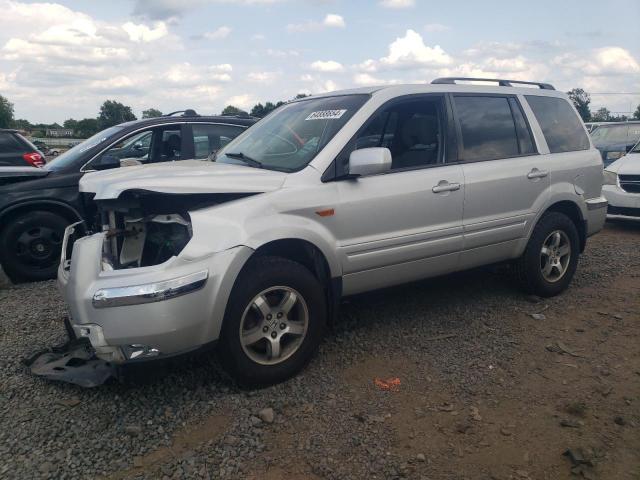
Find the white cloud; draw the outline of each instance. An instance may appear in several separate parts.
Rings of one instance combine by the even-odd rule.
[[[382,0],[379,2],[382,7],[389,8],[397,9],[408,8],[415,6],[415,0]]]
[[[443,32],[448,31],[452,28],[448,26],[443,24],[437,23],[431,23],[426,25],[425,24],[424,30],[429,33],[439,33]]]
[[[226,105],[232,105],[242,109],[248,110],[250,108],[256,103],[256,99],[252,95],[246,94],[236,95],[231,97],[226,100]]]
[[[262,71],[260,72],[250,72],[247,76],[248,80],[252,82],[263,83],[271,83],[278,78],[279,74],[278,72],[268,71]]]
[[[149,27],[143,24],[136,24],[132,22],[127,22],[121,26],[129,36],[129,40],[136,42],[152,42],[166,36],[168,33],[167,25],[163,22],[156,22],[153,27]]]
[[[343,17],[339,15],[335,14],[327,14],[323,21],[323,25],[327,27],[344,28],[346,24]]]
[[[296,50],[285,50],[271,49],[271,48],[266,50],[267,55],[273,57],[277,58],[296,57],[300,55],[300,52]]]
[[[291,33],[300,32],[304,32],[319,31],[328,28],[343,28],[346,26],[346,22],[342,16],[335,14],[327,14],[322,21],[309,21],[301,23],[291,23],[286,26],[286,30]]]
[[[325,61],[321,61],[319,60],[311,63],[310,68],[315,71],[322,72],[340,72],[344,70],[343,65],[338,62],[331,60]]]
[[[174,20],[182,16],[189,11],[206,6],[208,4],[225,3],[243,5],[248,5],[271,4],[278,3],[284,0],[135,0],[134,11],[135,15],[151,19]]]
[[[208,68],[209,71],[216,72],[222,72],[229,73],[233,71],[233,66],[227,63],[226,64],[210,65]]]
[[[393,68],[399,68],[421,66],[428,67],[450,65],[454,60],[438,45],[432,47],[425,45],[422,36],[413,30],[409,29],[406,32],[404,37],[399,37],[389,45],[388,55],[380,59],[380,65]]]
[[[619,47],[606,47],[592,50],[589,55],[579,55],[575,53],[567,53],[558,56],[553,59],[553,64],[563,68],[574,69],[582,72],[587,75],[594,76],[612,76],[622,74],[631,74],[640,72],[640,64],[627,49]]]
[[[204,34],[204,38],[209,40],[213,40],[222,39],[228,37],[232,31],[231,27],[225,26],[221,26],[215,30]]]
[[[386,83],[380,79],[376,78],[371,75],[367,73],[362,73],[354,75],[353,80],[356,85],[363,86],[367,86],[380,85]]]

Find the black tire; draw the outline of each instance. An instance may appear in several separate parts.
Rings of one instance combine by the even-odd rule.
[[[525,291],[543,297],[550,297],[558,295],[568,288],[577,268],[580,249],[579,235],[575,223],[567,216],[559,212],[549,212],[544,214],[535,227],[523,255],[517,260],[515,265],[517,277]],[[552,283],[543,276],[541,265],[541,253],[545,240],[555,231],[563,232],[568,239],[571,249],[569,257],[569,262],[562,277]]]
[[[55,278],[60,259],[61,247],[65,229],[69,223],[67,219],[51,212],[43,211],[32,211],[10,220],[0,233],[0,261],[6,273],[14,283],[29,281],[40,281]]]
[[[295,375],[307,364],[316,352],[324,334],[327,321],[327,309],[324,288],[315,276],[301,264],[284,258],[266,256],[252,260],[243,270],[236,281],[228,302],[218,347],[218,352],[221,363],[230,376],[244,386],[259,386],[279,383]],[[308,311],[308,324],[306,332],[300,345],[294,353],[280,363],[269,365],[257,363],[244,351],[240,338],[240,330],[243,315],[255,297],[262,292],[276,286],[290,287],[302,296]]]

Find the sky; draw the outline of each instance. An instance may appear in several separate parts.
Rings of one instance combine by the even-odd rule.
[[[148,107],[166,112],[193,108],[200,113],[217,114],[228,103],[247,109],[258,102],[287,100],[299,93],[311,94],[358,86],[426,82],[440,76],[496,77],[549,82],[564,91],[580,86],[592,94],[592,110],[605,106],[614,112],[630,112],[640,103],[640,0],[542,0],[532,1],[336,0],[63,0],[53,3],[0,0],[0,93],[15,105],[15,117],[46,123],[96,116],[103,101],[110,98],[131,106],[138,117]]]

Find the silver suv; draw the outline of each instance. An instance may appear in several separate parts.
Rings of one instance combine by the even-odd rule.
[[[510,261],[525,290],[541,296],[554,296],[568,288],[588,237],[603,228],[608,204],[601,195],[604,165],[568,98],[548,84],[495,80],[475,85],[444,77],[429,84],[367,88],[318,95],[288,103],[232,141],[212,160],[140,166],[85,175],[79,187],[96,202],[99,219],[93,233],[77,239],[74,226],[67,228],[59,277],[76,336],[88,339],[99,358],[118,364],[172,356],[216,344],[223,364],[241,382],[259,384],[275,383],[296,374],[310,359],[344,296],[497,262]]]

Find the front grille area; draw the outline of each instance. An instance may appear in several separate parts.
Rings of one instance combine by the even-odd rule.
[[[620,185],[622,189],[630,193],[640,193],[640,175],[620,175],[619,178]]]
[[[615,207],[610,205],[609,204],[607,212],[610,215],[617,215],[633,217],[640,217],[640,208]]]

